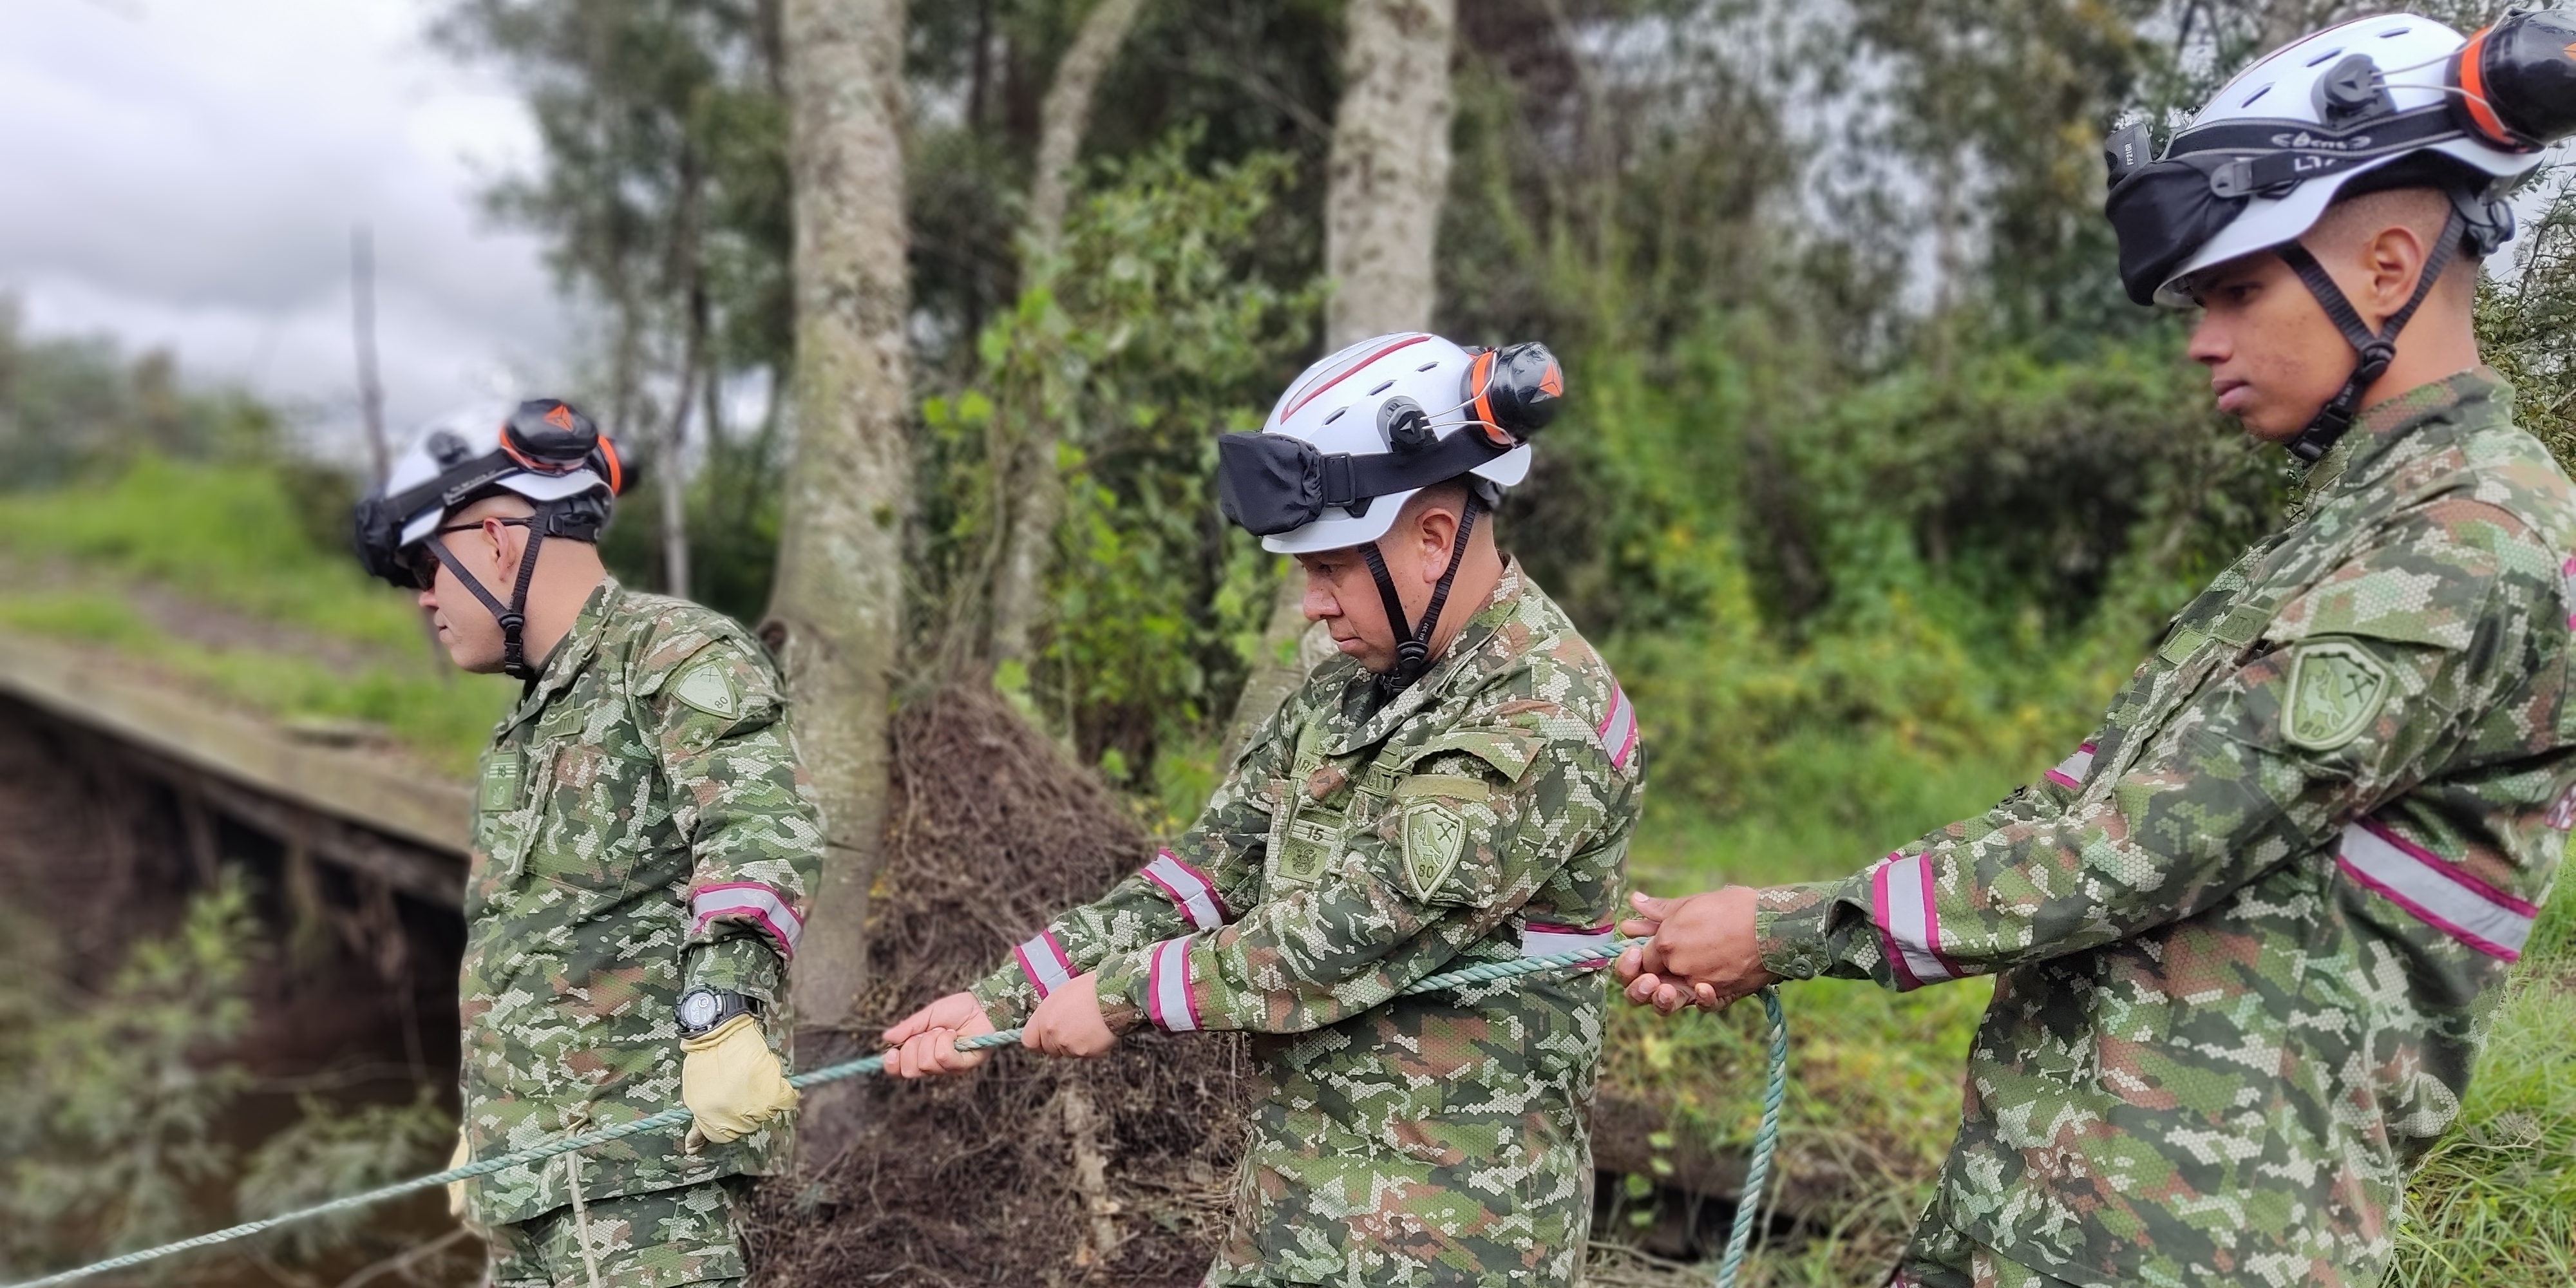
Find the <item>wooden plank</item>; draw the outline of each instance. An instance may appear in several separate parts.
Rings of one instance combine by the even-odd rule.
[[[0,631],[0,689],[56,716],[105,733],[222,781],[462,861],[468,849],[472,799],[468,785],[414,766],[392,754],[312,744],[262,721],[151,679],[97,651]],[[421,873],[405,872],[405,888]]]

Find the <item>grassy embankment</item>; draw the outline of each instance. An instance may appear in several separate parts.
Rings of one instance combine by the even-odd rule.
[[[0,627],[101,645],[268,715],[368,721],[437,764],[461,772],[510,690],[481,677],[441,677],[426,661],[417,617],[401,596],[365,580],[330,541],[339,516],[303,515],[268,471],[146,463],[109,485],[0,500]],[[1956,1120],[1959,1068],[1989,987],[1980,981],[1897,996],[1863,983],[1820,981],[1788,990],[1795,1073],[1782,1149],[1792,1203],[1814,1237],[1766,1252],[1751,1283],[1858,1283],[1883,1266],[1910,1225]],[[2576,912],[2558,898],[2500,1005],[2463,1119],[2414,1179],[2398,1283],[2488,1285],[2560,1284],[2576,1273]],[[1922,750],[1930,743],[1823,739],[1768,756],[1777,771],[1721,819],[1674,805],[1651,809],[1631,859],[1637,884],[1658,892],[1844,875],[1887,847],[1988,803],[2038,767]],[[1613,1020],[1605,1078],[1610,1087],[1672,1107],[1675,1133],[1730,1147],[1748,1141],[1758,1114],[1759,1058],[1755,1013],[1664,1021],[1621,1007]],[[139,604],[131,588],[144,583],[330,647],[308,650],[240,642],[213,646]],[[1166,775],[1167,795],[1204,793],[1203,772]]]
[[[461,776],[512,694],[502,681],[454,674],[433,663],[417,611],[403,594],[368,579],[322,535],[346,524],[345,514],[305,514],[275,473],[261,468],[186,465],[147,459],[108,485],[0,497],[0,628],[92,644],[272,718],[363,722],[444,770]],[[148,585],[200,610],[183,614],[151,611],[166,599],[137,593]],[[231,628],[192,629],[190,616]]]

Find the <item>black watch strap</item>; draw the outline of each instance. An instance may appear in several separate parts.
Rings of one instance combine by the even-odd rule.
[[[698,987],[684,991],[679,1000],[676,1019],[679,1033],[684,1040],[704,1036],[738,1015],[762,1016],[765,1008],[759,999],[739,992]]]

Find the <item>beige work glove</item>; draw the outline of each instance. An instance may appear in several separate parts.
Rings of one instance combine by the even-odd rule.
[[[730,1142],[757,1131],[770,1117],[794,1110],[800,1097],[788,1083],[778,1057],[769,1049],[757,1016],[737,1015],[708,1033],[682,1042],[685,1055],[681,1077],[681,1097],[695,1118],[685,1148],[694,1153],[702,1141]]]
[[[467,1203],[467,1180],[457,1180],[446,1183],[449,1212],[453,1216],[461,1219],[465,1214]],[[472,1162],[470,1146],[467,1140],[464,1127],[460,1125],[456,1147],[445,1170],[452,1170]]]

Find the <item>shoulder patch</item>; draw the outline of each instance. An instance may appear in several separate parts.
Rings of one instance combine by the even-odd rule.
[[[2283,736],[2293,745],[2315,751],[2332,751],[2349,743],[2361,733],[2378,714],[2392,685],[2387,667],[2359,645],[2340,641],[2307,644],[2299,649],[2291,664],[2282,719]]]
[[[1538,735],[1523,730],[1505,727],[1480,727],[1450,732],[1432,740],[1406,757],[1408,763],[1418,763],[1440,752],[1458,752],[1488,764],[1508,781],[1517,782],[1539,755],[1544,745]]]
[[[1404,813],[1402,829],[1403,866],[1407,886],[1416,899],[1428,902],[1455,869],[1464,850],[1465,822],[1453,809],[1433,799],[1422,799],[1409,806]]]
[[[690,707],[719,718],[730,719],[740,714],[743,704],[731,676],[731,668],[726,659],[716,656],[688,670],[672,687],[672,696]]]

